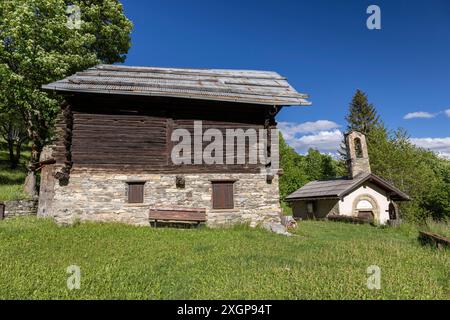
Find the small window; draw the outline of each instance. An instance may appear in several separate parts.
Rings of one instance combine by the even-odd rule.
[[[229,181],[221,181],[219,182],[212,182],[212,203],[213,209],[234,209],[233,183],[235,182]]]
[[[144,186],[145,182],[128,182],[128,203],[143,203],[144,201]]]
[[[309,215],[313,215],[314,213],[314,202],[307,202],[307,214]]]

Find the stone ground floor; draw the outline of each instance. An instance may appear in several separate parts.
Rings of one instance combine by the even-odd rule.
[[[206,210],[207,226],[216,226],[240,223],[248,223],[253,226],[267,222],[279,222],[281,210],[279,203],[278,176],[269,182],[266,175],[246,173],[220,174],[126,174],[91,171],[71,172],[68,185],[60,185],[53,175],[53,169],[48,166],[42,173],[42,178],[38,216],[53,216],[58,223],[71,223],[77,220],[86,221],[110,221],[127,223],[137,225],[149,225],[148,215],[150,208],[201,208]],[[217,182],[224,182],[229,184],[229,194],[220,195],[226,203],[226,209],[214,208],[213,185]],[[136,184],[139,187],[129,187]]]

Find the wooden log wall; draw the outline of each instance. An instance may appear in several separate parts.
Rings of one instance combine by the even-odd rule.
[[[166,145],[166,125],[167,119],[163,118],[159,118],[142,115],[110,115],[88,114],[80,112],[74,112],[74,135],[72,145],[72,157],[75,165],[101,164],[122,164],[155,166],[156,165],[166,164],[167,160]]]
[[[247,157],[246,164],[225,165],[225,157],[223,165],[174,165],[171,161],[171,153],[174,143],[170,139],[173,130],[182,128],[191,132],[192,144],[191,149],[194,153],[193,141],[194,121],[201,120],[203,125],[203,132],[210,128],[216,128],[223,132],[224,153],[226,149],[225,129],[245,129],[253,128],[257,131],[267,126],[267,113],[268,107],[204,101],[193,101],[186,99],[140,98],[86,95],[67,98],[72,108],[73,119],[72,142],[70,153],[74,169],[106,169],[114,171],[191,173],[196,172],[258,172],[261,165],[248,164],[248,145],[246,152]],[[67,148],[63,145],[61,137],[65,124],[61,122],[58,130],[60,139],[57,145],[56,159],[60,163],[67,160]],[[211,142],[203,142],[204,147]]]

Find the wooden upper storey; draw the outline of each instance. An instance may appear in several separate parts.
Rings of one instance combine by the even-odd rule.
[[[214,128],[220,130],[223,134],[224,152],[226,148],[225,129],[260,129],[270,129],[275,127],[275,115],[278,110],[273,107],[212,101],[182,99],[160,98],[153,97],[149,98],[122,96],[76,94],[66,97],[71,117],[70,121],[61,116],[57,126],[58,137],[55,155],[58,163],[65,163],[69,151],[73,169],[87,168],[155,172],[259,172],[260,165],[248,164],[248,149],[246,149],[247,158],[245,164],[226,165],[224,156],[224,165],[175,165],[171,160],[172,147],[176,142],[171,141],[172,132],[177,129],[186,129],[191,135],[191,152],[194,153],[194,121],[201,121],[203,134],[207,129]],[[203,141],[203,148],[211,142]]]
[[[275,116],[282,106],[297,105],[309,105],[307,95],[299,93],[289,84],[285,78],[274,72],[243,70],[191,69],[119,66],[115,65],[99,65],[69,77],[44,86],[44,89],[64,94],[69,107],[59,123],[56,155],[58,162],[68,164],[72,169],[85,168],[92,168],[129,170],[193,172],[203,171],[220,172],[236,171],[243,172],[258,172],[261,165],[250,164],[218,165],[174,165],[171,160],[173,144],[171,140],[172,132],[177,129],[185,129],[193,135],[194,121],[201,119],[204,131],[210,128],[220,129],[224,134],[227,129],[269,129],[275,126]],[[210,142],[204,142],[205,147]]]

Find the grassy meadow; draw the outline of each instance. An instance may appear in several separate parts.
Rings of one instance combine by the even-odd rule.
[[[417,240],[417,228],[407,225],[397,228],[387,228],[322,221],[300,222],[294,236],[287,237],[243,226],[226,229],[184,229],[136,227],[118,224],[81,223],[71,226],[58,226],[48,219],[19,218],[0,222],[0,270],[6,271],[0,273],[0,299],[450,299],[450,250],[438,250],[420,245]],[[372,265],[381,267],[381,290],[367,289],[367,268]],[[81,271],[81,289],[69,290],[66,284],[68,277],[67,268],[71,265],[78,265]]]

